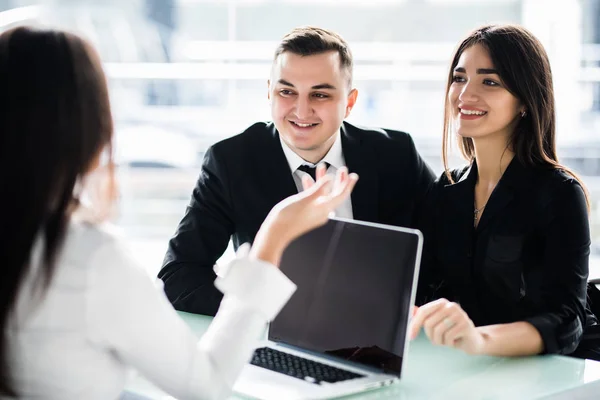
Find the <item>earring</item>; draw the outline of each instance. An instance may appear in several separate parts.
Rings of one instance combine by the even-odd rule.
[[[527,115],[526,109],[525,111],[524,109],[521,113],[521,118],[525,118]]]

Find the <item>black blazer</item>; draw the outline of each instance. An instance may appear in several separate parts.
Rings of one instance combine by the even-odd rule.
[[[425,240],[418,298],[421,303],[442,297],[459,303],[477,326],[520,321],[530,322],[539,330],[547,353],[571,353],[578,345],[585,327],[598,322],[586,305],[586,286],[590,248],[590,235],[585,197],[581,187],[572,177],[561,171],[523,166],[515,157],[506,170],[489,199],[476,229],[474,227],[474,190],[477,177],[477,167],[474,161],[471,166],[452,172],[454,185],[443,175],[437,180],[428,196],[423,228]]]
[[[176,309],[196,313],[215,315],[222,297],[213,284],[216,277],[212,267],[225,250],[231,236],[235,248],[246,242],[252,242],[261,224],[272,207],[281,200],[297,192],[290,168],[282,149],[278,133],[272,123],[256,123],[240,134],[215,144],[206,153],[200,175],[185,214],[169,244],[163,266],[157,277],[163,280],[166,294]],[[358,173],[360,178],[351,196],[354,219],[412,227],[416,206],[420,204],[435,177],[418,153],[410,136],[403,132],[379,129],[365,129],[344,122],[341,128],[341,138],[344,157],[350,172]]]

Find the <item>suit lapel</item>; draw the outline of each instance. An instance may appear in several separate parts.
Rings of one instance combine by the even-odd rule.
[[[351,195],[352,209],[354,220],[377,222],[379,214],[378,205],[378,176],[374,166],[375,165],[374,158],[369,149],[363,145],[360,131],[345,123],[341,126],[341,136],[343,153],[346,164],[350,172],[358,173],[359,179]]]
[[[282,149],[278,133],[273,123],[269,123],[266,128],[267,134],[264,139],[260,148],[255,151],[255,162],[261,178],[259,180],[267,198],[272,199],[272,205],[291,195],[298,193],[288,162]]]

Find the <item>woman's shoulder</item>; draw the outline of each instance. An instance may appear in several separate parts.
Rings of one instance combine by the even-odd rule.
[[[581,185],[577,178],[566,170],[561,168],[554,168],[547,171],[548,178],[551,183],[557,187],[576,186],[581,186]]]
[[[122,257],[126,251],[122,232],[116,227],[109,223],[94,223],[82,221],[72,220],[69,224],[62,251],[63,255],[63,259],[71,264],[79,265],[83,267],[94,265],[98,259],[116,261]]]
[[[525,195],[534,200],[541,209],[560,209],[566,207],[571,208],[577,205],[583,209],[587,209],[587,198],[586,189],[577,177],[571,174],[568,170],[551,167],[537,167],[535,170],[535,177],[525,189],[526,193]]]
[[[560,168],[549,168],[536,168],[536,171],[538,186],[545,194],[550,195],[559,192],[567,191],[568,192],[577,191],[577,192],[582,190],[582,183],[573,175],[567,170]]]
[[[99,223],[94,223],[85,221],[71,220],[68,227],[67,234],[67,241],[72,241],[78,244],[82,244],[86,243],[90,246],[97,248],[101,246],[114,246],[119,244],[123,239],[123,234],[117,227],[107,222]]]

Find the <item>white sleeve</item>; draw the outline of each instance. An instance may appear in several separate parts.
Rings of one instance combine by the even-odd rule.
[[[217,286],[225,295],[219,310],[206,333],[199,341],[175,311],[162,290],[158,290],[146,273],[136,265],[133,259],[117,242],[95,251],[90,277],[90,288],[88,298],[88,324],[90,331],[90,339],[96,344],[115,352],[124,363],[129,364],[166,392],[180,399],[217,399],[226,398],[242,368],[250,359],[254,349],[269,320],[275,317],[297,288],[281,271],[270,264],[246,258],[248,247],[238,250],[238,258],[232,262],[216,282]]]

